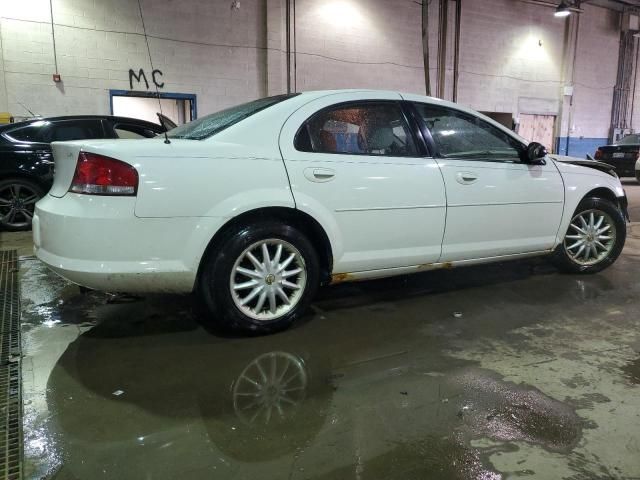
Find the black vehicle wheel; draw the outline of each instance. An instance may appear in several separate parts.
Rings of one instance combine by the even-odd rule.
[[[199,295],[215,324],[221,328],[257,333],[272,333],[289,327],[304,311],[315,294],[319,283],[319,266],[316,252],[306,236],[293,227],[275,222],[264,222],[235,229],[205,258],[198,285]]]
[[[0,180],[0,229],[8,231],[21,231],[30,229],[34,212],[35,203],[44,196],[43,190],[36,184],[28,180],[16,178],[14,179]]]
[[[640,170],[636,170],[635,172],[635,176],[636,180],[640,183]]]
[[[624,245],[626,237],[626,222],[622,211],[611,201],[600,198],[590,197],[582,200],[575,212],[563,241],[557,248],[553,260],[557,267],[564,272],[573,273],[596,273],[610,266],[620,254]]]

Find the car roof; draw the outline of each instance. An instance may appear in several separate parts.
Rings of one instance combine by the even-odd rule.
[[[70,116],[38,117],[18,122],[0,126],[0,131],[6,130],[28,125],[39,121],[54,122],[72,120],[95,120],[110,119],[123,122],[134,123],[151,128],[162,129],[162,126],[158,123],[156,123],[145,120],[135,118],[109,115],[68,115]]]
[[[216,135],[217,139],[225,138],[229,141],[239,141],[246,142],[249,134],[256,126],[256,121],[271,125],[279,131],[271,133],[277,137],[281,126],[293,113],[306,104],[322,98],[338,95],[344,98],[339,103],[372,99],[417,102],[450,108],[479,118],[524,144],[528,144],[528,141],[509,128],[471,108],[464,105],[433,97],[390,90],[363,89],[345,89],[304,91],[290,96],[286,101],[280,102],[266,109],[262,110]]]

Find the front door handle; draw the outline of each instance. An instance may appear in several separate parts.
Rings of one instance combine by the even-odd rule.
[[[304,174],[307,179],[314,182],[326,182],[332,180],[335,176],[335,171],[331,169],[325,168],[312,167],[304,169]]]
[[[466,185],[475,183],[478,179],[478,175],[476,173],[470,172],[458,172],[456,175],[456,181],[461,184]]]

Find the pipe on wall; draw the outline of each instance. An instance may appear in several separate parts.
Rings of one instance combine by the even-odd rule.
[[[290,94],[292,90],[291,87],[291,15],[290,0],[285,0],[286,4],[285,11],[285,22],[286,36],[285,43],[286,57],[287,93]]]
[[[448,20],[448,0],[440,0],[439,9],[439,29],[438,52],[438,61],[437,65],[438,69],[438,73],[437,96],[443,100],[445,96],[445,85],[447,40]]]
[[[574,83],[576,63],[578,45],[579,37],[580,17],[578,14],[575,19],[575,29],[573,51],[573,56],[571,70],[571,78],[570,82],[572,86]],[[567,131],[565,149],[565,155],[569,155],[569,145],[571,133],[571,127],[573,108],[574,93],[573,91],[569,101],[568,117],[567,122]]]
[[[458,92],[459,63],[460,51],[461,18],[461,4],[462,0],[456,0],[455,21],[455,29],[454,52],[453,79],[453,89],[452,98],[453,102],[457,102]]]
[[[636,43],[632,31],[622,31],[620,37],[620,45],[616,83],[614,89],[611,118],[611,127],[610,136],[611,140],[615,140],[614,135],[616,129],[624,129],[630,126],[628,121],[631,98],[631,84],[633,73],[632,71],[634,62]]]
[[[429,0],[422,0],[421,4],[422,16],[422,37],[423,59],[425,82],[425,89],[427,97],[431,95],[430,67],[429,54],[429,49],[428,10]]]
[[[636,52],[635,61],[634,72],[633,89],[631,99],[631,112],[629,126],[631,128],[633,128],[633,122],[634,110],[636,91],[637,72],[638,66],[639,53],[640,49],[638,47],[638,41],[636,38],[635,43],[635,48]]]

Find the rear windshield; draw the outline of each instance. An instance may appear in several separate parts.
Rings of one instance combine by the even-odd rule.
[[[640,143],[640,136],[636,134],[631,134],[626,136],[617,142],[618,145],[635,145]]]
[[[261,99],[229,108],[203,117],[170,130],[168,133],[169,138],[200,140],[212,136],[260,111],[292,97],[296,95],[285,94]]]

